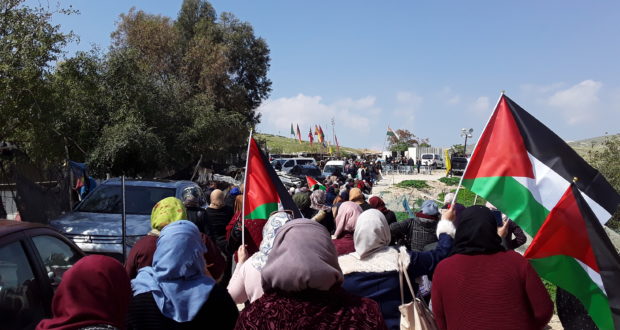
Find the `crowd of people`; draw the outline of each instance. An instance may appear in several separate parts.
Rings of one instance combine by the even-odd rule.
[[[200,327],[223,329],[277,329],[314,328],[399,329],[401,315],[398,306],[417,297],[430,304],[438,329],[541,329],[547,324],[553,312],[553,304],[541,280],[525,258],[512,250],[524,242],[524,232],[491,205],[465,207],[459,203],[452,204],[453,195],[448,194],[441,206],[432,200],[425,200],[414,217],[399,222],[380,197],[367,195],[358,185],[365,179],[351,178],[345,173],[333,175],[319,186],[293,188],[292,197],[303,216],[295,219],[290,210],[275,211],[268,219],[246,220],[242,227],[243,187],[209,190],[208,201],[200,200],[201,193],[188,189],[183,195],[183,201],[170,196],[153,206],[150,233],[135,243],[124,265],[109,257],[93,255],[85,257],[66,272],[53,300],[53,318],[42,320],[37,329],[192,329]],[[399,283],[399,266],[415,281],[412,294]],[[345,171],[373,171],[380,176],[380,167],[370,164],[350,165]],[[209,206],[205,210],[199,206],[206,202]]]

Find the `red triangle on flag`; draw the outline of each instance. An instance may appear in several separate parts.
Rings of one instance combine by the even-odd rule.
[[[474,179],[480,177],[490,177],[505,176],[534,178],[533,170],[527,152],[523,139],[504,96],[502,95],[499,103],[478,142],[464,175],[464,179]]]
[[[572,191],[572,187],[570,186],[560,200],[549,214],[524,255],[528,259],[544,258],[556,255],[563,255],[570,256],[579,260],[593,269],[598,272],[599,268],[595,256],[588,234],[585,221]]]

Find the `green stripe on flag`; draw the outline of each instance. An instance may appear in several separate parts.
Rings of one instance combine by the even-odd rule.
[[[607,297],[595,283],[594,283],[586,272],[574,258],[562,255],[557,255],[552,257],[537,259],[529,259],[530,263],[536,270],[540,276],[569,292],[579,299],[587,310],[593,320],[600,329],[613,329],[614,327],[610,308]]]
[[[512,177],[483,177],[474,179],[464,179],[462,185],[486,199],[503,212],[531,236],[534,237],[550,212],[535,199],[531,191]],[[557,255],[552,257],[537,259],[528,259],[540,276],[569,292],[578,298],[583,304],[596,324],[601,329],[613,329],[613,322],[607,297],[575,259],[571,257],[562,255]]]
[[[271,213],[278,210],[278,203],[266,203],[261,205],[256,208],[248,215],[246,215],[245,219],[268,219]]]
[[[536,233],[545,220],[550,211],[539,203],[528,189],[512,177],[485,177],[473,179],[463,179],[463,185],[475,193],[483,197],[504,213],[531,236],[534,237]]]

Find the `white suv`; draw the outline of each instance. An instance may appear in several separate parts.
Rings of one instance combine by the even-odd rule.
[[[422,166],[430,166],[433,168],[444,168],[444,162],[440,155],[438,154],[425,153],[421,155],[421,162]]]
[[[291,169],[296,165],[317,165],[316,160],[313,158],[291,158],[282,164],[281,171],[286,172],[287,172]]]

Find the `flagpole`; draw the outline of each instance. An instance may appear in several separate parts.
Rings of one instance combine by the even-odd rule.
[[[493,107],[493,111],[489,117],[481,133],[480,137],[482,137],[482,135],[486,130],[491,119],[495,113],[501,100],[504,95],[505,91],[503,90],[502,90],[494,108]],[[458,194],[462,185],[463,179],[465,175],[470,164],[470,161],[468,161],[459,181],[456,192],[455,192],[451,205],[454,205],[457,199]],[[479,138],[474,147],[473,151],[477,149],[478,143],[480,142],[480,138]],[[466,157],[466,150],[464,150],[464,153]],[[473,153],[472,151],[472,156],[473,158]]]
[[[242,214],[242,228],[241,226],[242,246],[246,247],[245,246],[245,203],[247,196],[247,186],[246,186],[248,174],[248,166],[249,162],[250,152],[251,141],[253,133],[253,129],[251,129],[249,134],[247,150],[246,157],[246,161],[244,178],[243,187],[243,194],[241,216]]]

